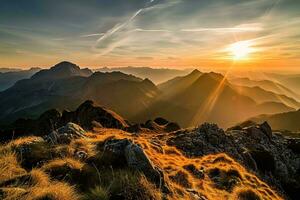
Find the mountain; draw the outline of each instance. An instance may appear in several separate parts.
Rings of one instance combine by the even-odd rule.
[[[276,80],[282,84],[290,88],[295,91],[299,94],[300,94],[300,88],[299,90],[300,80],[300,74],[276,74],[268,73],[268,76]]]
[[[214,124],[205,123],[195,127],[170,131],[163,129],[152,130],[153,126],[160,128],[169,121],[161,118],[151,122],[152,126],[148,127],[144,124],[132,124],[114,112],[97,105],[90,101],[87,101],[73,111],[65,111],[61,114],[56,110],[48,110],[35,120],[22,120],[13,124],[17,128],[24,128],[20,135],[15,131],[0,144],[0,169],[5,170],[0,176],[1,199],[9,199],[13,193],[15,199],[57,199],[61,200],[106,199],[129,199],[136,200],[147,199],[151,200],[174,199],[200,200],[231,199],[257,200],[262,199],[280,200],[285,199],[299,199],[299,139],[285,137],[274,133],[268,123],[254,124],[245,128],[225,131]],[[137,127],[134,132],[129,132],[133,127]]]
[[[192,70],[188,69],[182,70],[163,68],[159,68],[141,67],[125,67],[115,68],[111,68],[103,67],[105,68],[96,69],[95,71],[105,72],[109,72],[118,71],[128,74],[131,74],[135,76],[140,77],[144,79],[147,78],[157,84],[157,83],[161,83],[166,81],[177,76],[179,76],[184,75]]]
[[[253,87],[243,86],[236,86],[235,88],[240,94],[251,97],[252,98],[258,103],[263,103],[272,101],[273,102],[282,103],[286,105],[295,109],[296,109],[300,108],[300,102],[299,102],[294,99],[281,94],[277,94],[263,89],[257,86]]]
[[[252,80],[248,78],[233,78],[235,79],[230,79],[230,82],[236,85],[246,86],[251,87],[259,87],[265,90],[270,91],[277,94],[282,94],[287,96],[293,98],[298,101],[300,100],[300,95],[294,91],[281,84],[280,83],[269,80]]]
[[[68,78],[74,76],[88,77],[89,76],[92,74],[92,71],[86,68],[87,69],[80,69],[80,67],[72,63],[66,61],[62,61],[64,62],[59,63],[51,68],[50,70],[46,69],[41,70],[32,76],[32,79],[51,79],[49,80]]]
[[[155,85],[148,79],[143,80],[134,76],[121,73],[122,72],[103,73],[99,72],[93,73],[89,70],[80,68],[74,64],[66,62],[62,62],[49,69],[41,71],[33,75],[30,79],[26,79],[19,81],[12,87],[0,93],[0,122],[5,123],[13,121],[22,116],[31,118],[36,117],[44,111],[52,108],[56,108],[61,110],[68,109],[73,109],[86,100],[90,99],[101,105],[106,106],[117,111],[126,117],[130,117],[135,114],[146,108],[151,101],[159,92]]]
[[[262,115],[248,119],[251,121],[253,121],[259,123],[266,121],[276,130],[283,130],[296,131],[300,131],[300,125],[299,121],[300,117],[300,110],[296,110],[298,111],[293,111],[289,112],[281,113],[270,115]]]
[[[28,70],[11,70],[13,71],[7,70],[1,70],[0,75],[0,91],[2,91],[14,85],[18,80],[30,78],[32,75],[41,70],[40,68],[32,68]]]
[[[22,69],[15,68],[11,68],[1,67],[0,69],[0,73],[15,72],[22,71]]]
[[[214,72],[208,73],[201,73],[198,71],[193,71],[193,72],[183,77],[178,77],[171,80],[158,86],[161,90],[162,94],[160,96],[147,110],[136,117],[136,119],[141,119],[154,118],[158,116],[161,116],[177,122],[184,127],[196,125],[207,121],[217,123],[223,127],[231,126],[242,119],[246,119],[252,116],[265,113],[269,113],[273,114],[279,112],[284,112],[294,110],[294,109],[281,103],[272,102],[258,103],[249,96],[242,94],[237,90],[235,85],[231,84],[223,75]]]
[[[169,96],[169,97],[181,92],[188,88],[191,84],[197,80],[202,74],[198,69],[194,70],[189,74],[185,76],[176,77],[172,79],[158,85],[158,88],[163,91],[164,91],[163,95],[165,96]]]

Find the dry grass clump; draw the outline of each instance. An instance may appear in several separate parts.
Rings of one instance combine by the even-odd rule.
[[[66,183],[60,182],[52,182],[51,184],[46,187],[35,187],[30,190],[28,194],[24,196],[24,200],[79,200],[80,198],[80,196],[76,193],[75,189]]]
[[[55,182],[51,181],[47,174],[42,171],[38,169],[34,169],[29,173],[21,176],[17,176],[10,180],[8,180],[4,183],[2,183],[1,188],[2,196],[0,196],[2,200],[40,200],[44,199],[57,200],[68,200],[72,199],[73,200],[80,199],[73,187],[65,183],[61,182]]]
[[[242,188],[244,189],[240,189],[234,192],[234,198],[232,199],[237,200],[259,200],[263,199],[260,194],[259,194],[252,189],[248,188]]]
[[[160,200],[162,196],[160,191],[151,183],[145,178],[145,176],[137,172],[134,172],[127,169],[120,169],[115,171],[111,169],[111,170],[104,169],[99,171],[99,180],[98,184],[93,187],[89,190],[85,196],[85,199],[101,199],[99,200],[113,199],[139,200],[143,199],[148,200]]]
[[[209,170],[208,174],[210,178],[215,184],[215,186],[219,189],[223,189],[230,192],[238,183],[242,181],[242,178],[239,172],[235,169],[230,169],[227,171],[222,169],[216,168],[214,168]]]
[[[191,182],[190,184],[189,179],[187,173],[186,173],[182,171],[179,171],[174,175],[169,176],[170,179],[179,185],[184,187],[186,188],[190,188],[191,186]]]
[[[58,159],[52,160],[45,164],[41,167],[41,170],[45,171],[46,173],[50,175],[50,177],[56,180],[63,180],[71,183],[74,184],[79,182],[78,178],[84,165],[83,163],[75,159],[71,158],[65,158],[61,159]]]
[[[10,179],[16,176],[22,175],[26,173],[26,170],[22,168],[18,162],[16,154],[12,152],[8,151],[3,151],[5,152],[0,152],[0,183]]]

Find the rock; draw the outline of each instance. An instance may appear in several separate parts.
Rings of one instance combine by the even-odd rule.
[[[147,178],[151,180],[152,182],[156,184],[156,186],[160,188],[164,185],[164,181],[162,176],[162,172],[152,164],[152,163],[144,152],[142,148],[136,144],[130,143],[125,149],[125,155],[128,166],[133,169],[136,170],[143,172]]]
[[[275,169],[275,163],[274,156],[269,152],[263,149],[258,149],[260,150],[250,150],[249,152],[251,156],[254,160],[258,169],[264,172],[270,171],[274,171]]]
[[[75,157],[81,160],[83,160],[87,159],[88,155],[85,151],[76,151],[75,153]]]
[[[128,125],[122,117],[112,111],[106,109],[99,106],[97,106],[91,101],[86,101],[78,107],[76,111],[73,114],[75,115],[74,120],[75,118],[75,123],[77,123],[87,130],[91,130],[93,129],[93,125],[92,121],[97,122],[106,128],[112,128],[123,129],[127,127],[128,127]]]
[[[149,129],[154,131],[161,132],[163,131],[163,127],[159,126],[158,124],[151,120],[148,120],[144,125],[145,128]]]
[[[171,132],[176,131],[180,129],[181,129],[179,125],[178,124],[173,122],[169,122],[169,123],[165,125],[165,129],[163,129],[167,132]]]
[[[262,132],[266,134],[269,138],[272,138],[272,130],[270,126],[267,122],[265,122],[259,125],[260,130],[262,130]]]
[[[157,123],[157,124],[162,126],[168,124],[169,123],[168,120],[165,119],[161,117],[159,117],[153,120],[155,121],[153,122]]]
[[[295,139],[289,139],[288,142],[288,148],[290,148],[294,153],[299,154],[300,154],[300,139],[299,139],[293,138]]]
[[[132,125],[126,128],[125,130],[128,132],[133,133],[137,133],[141,131],[141,127],[140,124],[136,124]]]
[[[69,122],[69,123],[62,127],[56,130],[51,132],[50,134],[45,137],[45,140],[54,144],[60,143],[61,144],[68,144],[73,139],[84,138],[86,133],[79,125]]]
[[[204,178],[204,174],[203,171],[197,169],[193,164],[188,164],[190,165],[186,165],[182,167],[185,169],[189,172],[195,177],[199,179],[203,179]]]

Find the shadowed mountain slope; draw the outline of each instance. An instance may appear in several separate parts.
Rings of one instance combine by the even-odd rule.
[[[258,103],[263,103],[272,101],[273,102],[282,103],[286,105],[295,109],[298,109],[300,106],[300,102],[299,102],[294,99],[281,94],[277,94],[263,89],[257,86],[252,87],[244,86],[236,86],[235,88],[240,94],[251,97],[252,98]]]
[[[279,130],[285,130],[296,131],[300,131],[300,110],[296,111],[289,112],[281,113],[280,113],[272,115],[262,115],[255,117],[251,118],[250,120],[255,122],[260,123],[264,121],[267,121],[274,129]]]
[[[127,117],[141,111],[159,92],[155,85],[147,79],[143,80],[139,78],[119,72],[105,73],[98,72],[91,75],[89,70],[83,70],[74,64],[66,62],[62,62],[48,70],[43,70],[37,73],[29,79],[25,79],[17,82],[14,86],[0,93],[0,121],[5,122],[11,122],[20,117],[36,117],[44,111],[52,108],[56,108],[60,110],[67,109],[73,109],[87,99],[91,99],[100,104],[106,106],[115,110]]]
[[[103,67],[105,68],[96,69],[95,71],[105,72],[109,72],[118,71],[128,74],[131,74],[135,76],[140,77],[144,79],[147,78],[157,84],[157,83],[161,83],[173,78],[177,76],[181,76],[191,71],[190,69],[184,70],[173,69],[163,68],[140,67],[119,67],[111,68]]]
[[[228,82],[226,78],[223,75],[211,72],[202,74],[198,71],[193,71],[193,72],[184,77],[179,77],[159,85],[162,90],[162,94],[158,100],[154,103],[143,113],[136,118],[143,118],[141,119],[153,118],[157,116],[161,116],[178,122],[183,127],[195,125],[207,121],[217,123],[223,127],[233,126],[235,121],[239,121],[241,119],[246,119],[257,114],[282,112],[295,110],[281,103],[267,102],[259,104],[249,96],[238,91],[235,86]]]
[[[286,87],[286,85],[283,85],[278,82],[279,81],[275,82],[270,80],[252,80],[248,78],[234,78],[236,79],[231,79],[230,82],[234,84],[239,85],[251,87],[259,87],[265,90],[273,92],[273,93],[286,95],[288,97],[295,98],[293,99],[298,100],[300,99],[300,95],[294,91]]]
[[[12,86],[18,81],[20,80],[29,78],[34,74],[40,70],[42,70],[39,68],[32,68],[28,70],[9,71],[0,72],[0,91],[2,91]]]

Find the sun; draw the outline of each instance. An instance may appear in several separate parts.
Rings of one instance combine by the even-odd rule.
[[[241,60],[247,58],[249,54],[251,51],[251,43],[248,41],[241,41],[234,43],[230,45],[228,49],[233,57],[234,60]]]

